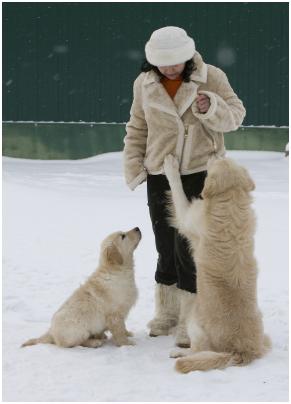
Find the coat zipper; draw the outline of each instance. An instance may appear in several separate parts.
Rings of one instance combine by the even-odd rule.
[[[183,143],[181,155],[180,165],[179,169],[180,167],[180,173],[181,171],[183,159],[183,157],[185,145],[186,139],[187,141],[188,133],[189,125],[184,125],[185,129]]]
[[[181,172],[183,160],[184,151],[185,147],[185,143],[186,143],[188,137],[189,125],[185,125],[184,127],[185,129],[183,137],[183,144],[181,154],[180,164],[179,166],[180,172]],[[207,135],[211,140],[213,147],[213,153],[216,154],[217,152],[217,144],[213,136],[207,132]]]

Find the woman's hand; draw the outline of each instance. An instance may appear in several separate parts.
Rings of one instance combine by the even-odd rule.
[[[207,95],[203,94],[198,94],[196,101],[197,107],[199,111],[199,113],[205,113],[209,110],[210,106],[210,99]]]

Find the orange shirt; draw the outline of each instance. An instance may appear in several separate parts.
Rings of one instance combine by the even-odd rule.
[[[162,77],[160,81],[163,85],[171,98],[173,99],[175,96],[178,89],[182,83],[183,79],[180,77],[176,78],[178,79],[171,80],[165,77]]]

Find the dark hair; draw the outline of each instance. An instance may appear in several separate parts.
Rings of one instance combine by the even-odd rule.
[[[189,82],[191,74],[196,70],[196,67],[193,58],[185,62],[185,66],[183,71],[182,73],[182,77],[184,82]],[[152,70],[156,73],[157,73],[160,78],[164,77],[163,76],[163,74],[159,71],[158,67],[151,64],[145,59],[142,64],[141,67],[141,71],[143,72],[147,72]]]

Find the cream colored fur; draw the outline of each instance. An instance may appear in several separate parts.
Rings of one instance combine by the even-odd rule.
[[[206,370],[216,368],[223,368],[233,365],[244,365],[264,355],[271,346],[270,339],[264,335],[262,316],[257,304],[257,266],[254,253],[255,216],[251,206],[252,200],[250,192],[256,187],[246,169],[238,165],[232,159],[212,159],[209,164],[208,173],[202,194],[203,200],[194,199],[190,203],[183,192],[177,161],[172,155],[166,157],[164,168],[170,184],[173,199],[174,215],[173,221],[179,231],[189,239],[197,269],[197,297],[191,308],[187,321],[188,331],[191,341],[191,350],[173,353],[172,357],[187,356],[176,361],[176,370],[184,373],[194,370]]]
[[[179,313],[179,304],[178,289],[176,284],[170,285],[166,285],[157,283],[155,287],[155,317],[147,324],[150,329],[150,336],[154,337],[162,335],[167,335],[171,332],[172,328],[176,326],[178,321]]]
[[[106,338],[105,331],[110,331],[114,342],[117,346],[134,344],[127,338],[132,335],[126,328],[125,321],[131,307],[135,304],[137,297],[137,290],[134,277],[134,270],[133,253],[141,238],[141,233],[137,227],[125,233],[117,232],[110,235],[102,242],[99,266],[83,285],[81,285],[53,316],[49,330],[41,337],[27,341],[22,346],[34,345],[38,343],[48,343],[55,344],[61,347],[72,347],[80,345],[88,347],[100,347]]]
[[[241,124],[245,115],[244,106],[233,90],[224,72],[218,68],[204,63],[199,53],[196,51],[194,58],[196,69],[192,74],[189,82],[182,82],[173,101],[169,96],[161,83],[157,74],[153,71],[140,74],[135,81],[132,107],[130,113],[130,119],[126,126],[126,131],[124,151],[124,168],[126,181],[129,187],[133,189],[147,178],[147,174],[164,174],[163,165],[165,155],[174,154],[179,160],[181,174],[185,175],[201,171],[206,169],[207,161],[213,152],[223,156],[225,152],[223,133],[236,130]],[[196,104],[197,94],[206,94],[210,99],[211,104],[207,113],[200,113]]]
[[[191,307],[192,303],[195,299],[196,293],[192,293],[182,289],[178,289],[179,301],[180,305],[179,318],[178,324],[176,329],[176,333],[175,342],[176,346],[183,348],[190,347],[190,341],[187,330],[187,319],[190,306]]]

